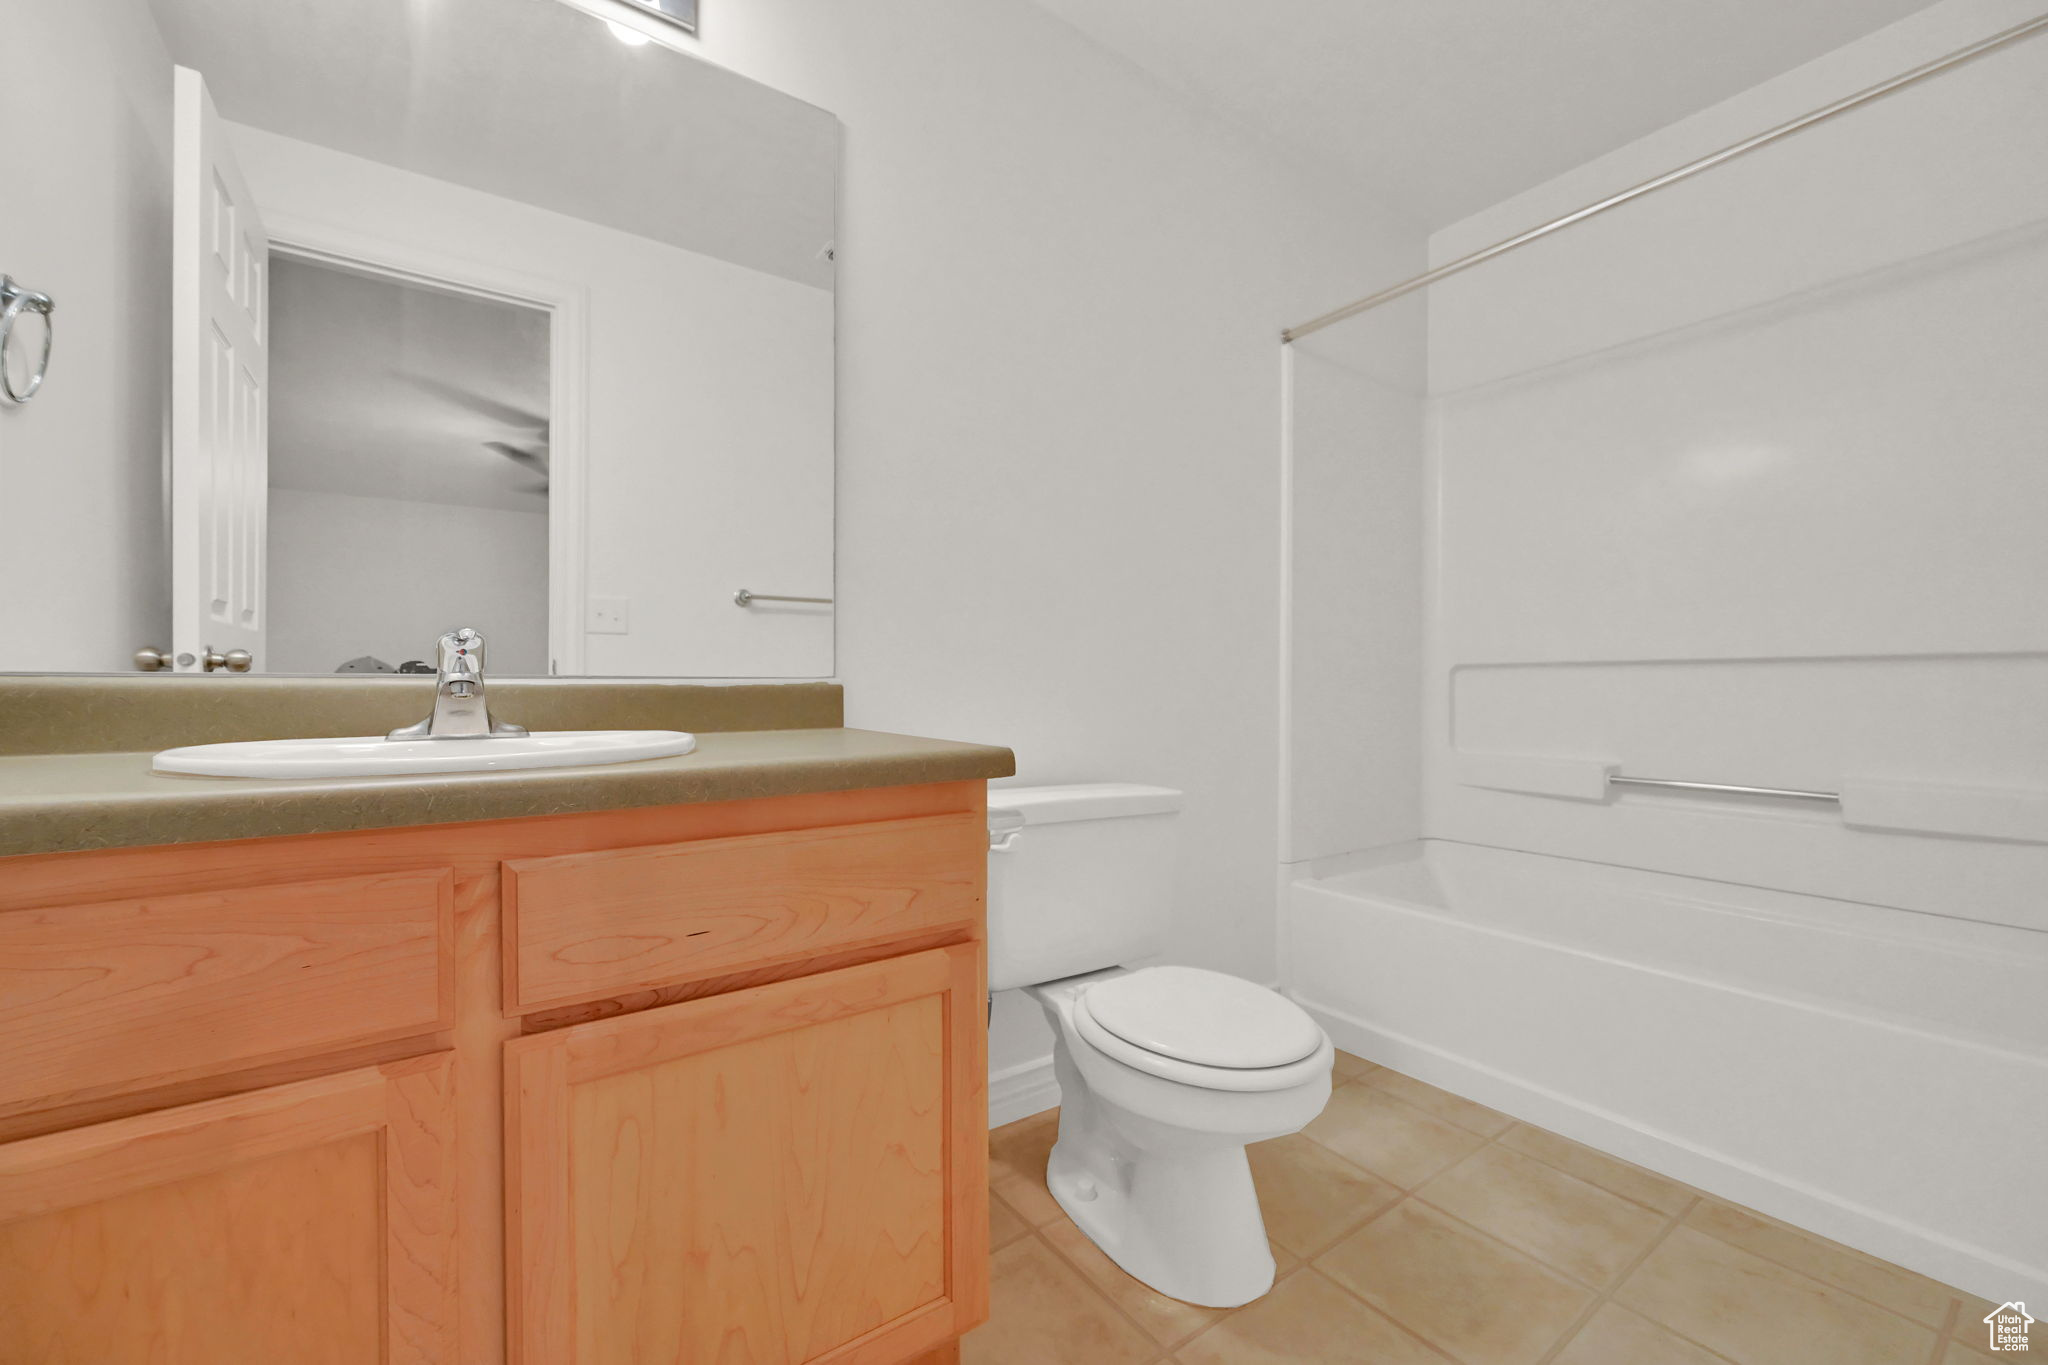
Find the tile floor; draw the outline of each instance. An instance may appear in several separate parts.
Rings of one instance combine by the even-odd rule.
[[[1269,1365],[1300,1362],[1423,1365],[1973,1365],[2014,1358],[1987,1352],[1978,1319],[1994,1306],[1904,1270],[1766,1218],[1343,1052],[1331,1105],[1304,1133],[1253,1146],[1250,1154],[1281,1276],[1267,1297],[1232,1312],[1200,1308],[1161,1296],[1124,1274],[1065,1218],[1044,1186],[1045,1157],[1056,1135],[1056,1113],[1041,1114],[991,1134],[993,1317],[964,1341],[963,1365]]]

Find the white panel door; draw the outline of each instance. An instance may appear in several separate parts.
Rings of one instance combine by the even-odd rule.
[[[247,651],[263,666],[267,503],[268,241],[200,73],[180,66],[176,73],[171,465],[172,639],[180,671],[197,671],[209,652]]]

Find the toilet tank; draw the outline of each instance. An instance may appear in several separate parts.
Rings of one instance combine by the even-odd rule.
[[[1163,950],[1170,927],[1175,877],[1177,817],[1183,794],[1173,789],[1125,784],[1084,784],[1063,786],[991,788],[988,794],[990,832],[988,934],[990,990],[1015,988],[1136,961]]]

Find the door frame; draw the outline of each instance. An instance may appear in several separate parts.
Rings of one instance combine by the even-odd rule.
[[[264,213],[272,253],[437,289],[541,309],[550,315],[548,555],[548,638],[551,673],[578,677],[584,671],[585,633],[582,628],[587,570],[586,517],[587,483],[587,289],[567,279],[542,277],[289,214]]]

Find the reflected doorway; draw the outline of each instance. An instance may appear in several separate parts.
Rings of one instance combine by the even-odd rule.
[[[395,672],[422,665],[434,638],[456,625],[474,625],[489,639],[492,671],[509,676],[550,674],[551,312],[546,308],[279,250],[271,252],[266,673]]]

